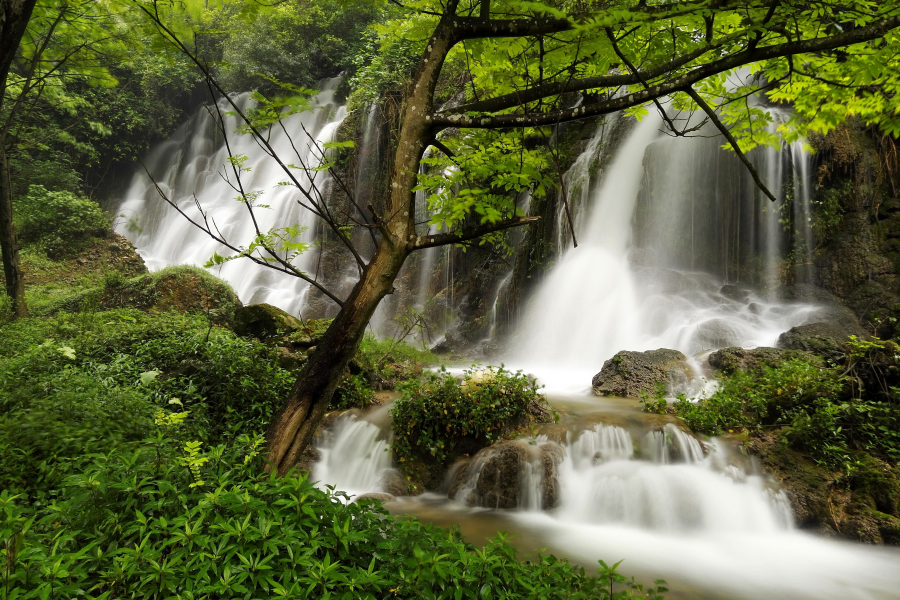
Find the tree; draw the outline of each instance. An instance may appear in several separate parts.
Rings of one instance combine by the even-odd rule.
[[[547,186],[552,178],[542,174],[549,160],[558,160],[549,136],[559,124],[623,111],[641,117],[650,109],[660,112],[668,135],[689,136],[704,122],[712,122],[751,172],[761,191],[772,198],[744,154],[756,145],[777,142],[767,131],[768,113],[748,98],[765,92],[776,101],[799,101],[796,116],[783,130],[785,136],[798,136],[810,128],[824,130],[854,115],[892,132],[900,131],[896,108],[898,29],[900,25],[900,3],[893,1],[692,0],[682,1],[613,0],[600,2],[546,3],[489,0],[393,1],[401,15],[382,29],[382,50],[416,55],[414,71],[391,75],[401,83],[390,97],[392,110],[389,170],[381,202],[361,207],[346,186],[344,213],[352,224],[369,232],[374,245],[372,259],[365,260],[353,245],[344,224],[332,211],[321,190],[309,184],[312,172],[330,165],[323,153],[324,167],[300,165],[309,180],[301,186],[289,161],[268,150],[303,196],[304,205],[317,214],[354,255],[361,278],[347,298],[339,298],[291,264],[290,230],[260,232],[247,248],[223,237],[205,215],[194,223],[241,256],[311,282],[341,306],[337,317],[299,374],[289,398],[273,418],[267,433],[269,461],[280,474],[291,468],[310,441],[341,376],[352,357],[379,302],[392,291],[395,278],[411,253],[430,247],[467,243],[535,222],[540,217],[517,214],[510,197],[519,191]],[[247,129],[266,148],[265,128],[280,126],[285,105],[260,97],[261,108],[243,116]],[[428,189],[434,224],[441,226],[440,233],[423,235],[416,232],[416,190]],[[167,26],[158,4],[141,5],[167,38],[189,54],[192,50]],[[447,84],[444,69],[455,70],[459,102],[436,106],[436,91]],[[231,180],[252,217],[255,192],[242,188],[240,157],[232,157]],[[445,170],[419,175],[422,161],[453,166],[454,193],[450,193]],[[208,65],[196,58],[213,92],[221,94]],[[727,80],[738,68],[750,65],[750,74],[734,85]],[[422,159],[430,146],[444,157]],[[833,102],[829,94],[838,89],[844,104]]]
[[[21,316],[27,315],[27,309],[24,302],[24,285],[18,253],[17,242],[13,225],[12,196],[9,166],[4,142],[0,139],[0,248],[3,258],[6,292],[13,301],[14,314]],[[37,0],[0,0],[0,110],[2,112],[9,71],[35,6]]]
[[[13,221],[13,195],[10,161],[11,150],[47,142],[49,138],[61,138],[74,142],[72,136],[59,127],[45,133],[37,139],[27,139],[36,132],[29,126],[48,105],[63,113],[78,114],[86,108],[87,101],[71,90],[74,83],[112,86],[116,84],[103,62],[122,51],[121,32],[115,31],[118,23],[112,11],[113,4],[96,0],[50,0],[39,3],[31,1],[26,12],[22,10],[28,1],[1,0],[3,7],[20,6],[17,29],[3,32],[0,90],[0,238],[7,294],[11,298],[15,316],[27,316],[23,275],[20,263],[18,242]],[[101,123],[90,121],[85,114],[83,119],[92,130],[104,134],[108,132]]]

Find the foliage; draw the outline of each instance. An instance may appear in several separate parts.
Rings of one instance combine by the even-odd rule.
[[[265,93],[281,92],[273,80],[309,87],[323,79],[354,70],[354,58],[365,49],[367,39],[362,33],[368,25],[378,20],[384,8],[377,3],[356,1],[352,2],[290,0],[275,5],[269,10],[260,11],[251,19],[232,8],[225,7],[217,21],[223,21],[228,32],[222,43],[222,62],[219,67],[220,82],[229,90],[238,91],[258,89]]]
[[[456,443],[463,438],[475,439],[481,446],[485,446],[527,425],[548,420],[550,412],[535,381],[519,372],[512,373],[502,368],[490,367],[484,370],[465,370],[461,384],[451,375],[444,371],[426,373],[421,379],[413,380],[401,385],[402,397],[396,401],[391,411],[394,425],[393,453],[399,464],[421,460],[434,472],[444,469],[457,454]]]
[[[372,406],[375,402],[374,392],[368,384],[365,377],[361,374],[347,374],[341,381],[331,399],[329,406],[329,410],[344,410],[356,408],[366,408]]]
[[[211,327],[205,316],[168,313],[150,315],[135,310],[122,309],[109,312],[61,314],[52,319],[22,319],[0,330],[0,341],[20,337],[15,347],[22,349],[24,339],[31,344],[27,350],[0,358],[0,395],[5,411],[29,409],[36,401],[56,402],[71,395],[76,383],[84,387],[86,396],[100,402],[111,402],[120,395],[136,393],[158,406],[166,406],[175,401],[193,413],[192,425],[201,439],[220,439],[235,435],[237,431],[258,432],[263,430],[274,412],[289,392],[294,376],[277,365],[273,350],[256,341],[241,338],[219,327]],[[46,352],[46,343],[72,348],[73,358]]]
[[[438,364],[438,357],[429,350],[419,348],[404,341],[388,339],[379,339],[368,333],[361,342],[356,357],[356,361],[369,378],[370,384],[378,389],[393,389],[398,382],[416,378],[421,374],[424,367],[431,366]]]
[[[319,490],[301,476],[274,477],[262,474],[259,466],[262,438],[243,434],[231,444],[205,448],[180,434],[184,413],[168,413],[157,418],[160,429],[129,449],[86,455],[83,467],[67,477],[59,497],[48,504],[29,505],[26,496],[0,491],[0,558],[3,562],[0,598],[233,598],[503,598],[659,598],[665,587],[646,590],[602,562],[599,578],[586,576],[584,569],[543,554],[528,562],[520,562],[503,535],[479,550],[461,541],[458,530],[445,531],[408,519],[393,519],[376,502],[347,503],[343,494]]]
[[[91,238],[104,235],[109,230],[109,222],[95,202],[81,198],[68,191],[51,192],[39,185],[34,185],[29,188],[28,194],[16,203],[16,223],[22,242],[36,245],[50,256],[57,257],[79,251]]]
[[[692,430],[713,435],[770,426],[783,427],[782,438],[794,447],[808,452],[817,462],[829,468],[851,470],[854,453],[865,452],[884,457],[893,462],[900,460],[900,405],[895,398],[883,401],[851,395],[851,379],[835,367],[820,367],[799,359],[791,359],[773,367],[767,366],[747,371],[736,371],[723,380],[719,389],[709,398],[692,403],[682,397],[674,406],[679,415]]]

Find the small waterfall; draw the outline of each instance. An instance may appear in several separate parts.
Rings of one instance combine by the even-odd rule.
[[[320,461],[315,464],[311,479],[319,482],[320,486],[333,485],[338,489],[354,495],[363,493],[383,491],[383,482],[385,477],[392,469],[392,460],[388,441],[379,427],[373,423],[357,418],[353,413],[341,418],[334,428],[320,443],[319,448],[321,455]]]
[[[195,205],[195,197],[210,217],[210,224],[236,245],[245,246],[254,240],[255,232],[245,204],[238,200],[228,162],[228,153],[211,111],[205,107],[146,157],[144,163],[163,191],[186,213],[196,220],[202,219]],[[139,230],[121,223],[116,230],[131,240],[152,272],[176,264],[202,265],[216,252],[228,257],[232,252],[211,239],[189,222],[161,198],[142,168],[134,176],[118,210],[128,218],[137,217]],[[307,229],[298,241],[312,243],[317,221],[300,203],[304,198],[294,187],[278,184],[288,178],[251,136],[237,134],[238,117],[227,114],[232,108],[223,100],[219,102],[233,154],[247,156],[243,180],[246,191],[260,194],[255,212],[261,231],[265,233],[272,227],[298,226]],[[315,111],[291,115],[284,122],[285,130],[273,126],[269,143],[287,163],[302,161],[306,165],[317,166],[323,143],[330,142],[346,111],[333,102],[339,78],[328,81],[315,101],[318,107]],[[303,309],[309,286],[304,282],[241,259],[224,264],[214,272],[228,281],[244,303],[270,303],[296,315]],[[305,180],[302,174],[297,178],[308,190],[315,186],[327,190],[329,181],[326,173],[318,173]],[[315,273],[314,251],[309,250],[296,260],[295,265],[305,272]],[[244,111],[252,105],[248,93],[235,97],[235,103]],[[304,128],[314,137],[307,139]]]
[[[782,531],[791,528],[790,509],[783,494],[771,488],[765,477],[747,473],[729,460],[730,450],[724,444],[714,445],[708,458],[698,441],[669,423],[663,429],[646,433],[642,438],[641,460],[635,455],[631,435],[620,427],[601,425],[585,431],[568,446],[566,456],[559,468],[561,502],[555,514],[558,519],[578,522],[619,524],[658,531],[679,531],[694,530],[710,532],[739,531]]]

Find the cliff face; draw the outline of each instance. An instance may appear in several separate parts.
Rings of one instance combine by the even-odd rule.
[[[896,145],[892,139],[849,123],[824,136],[813,137],[810,142],[817,151],[819,159],[818,175],[819,187],[814,203],[813,226],[817,241],[815,256],[816,284],[838,297],[857,315],[868,330],[884,338],[894,335],[896,328],[894,321],[900,314],[900,203],[897,197],[898,169]]]

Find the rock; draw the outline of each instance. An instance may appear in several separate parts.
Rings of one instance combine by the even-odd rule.
[[[812,361],[820,361],[817,357],[811,353],[801,350],[762,347],[753,349],[746,349],[738,347],[729,347],[717,351],[710,354],[708,361],[711,367],[725,374],[729,374],[739,370],[749,370],[758,369],[763,366],[776,366],[784,360],[797,359]]]
[[[818,322],[794,327],[779,336],[777,343],[778,348],[805,351],[822,357],[833,362],[838,362],[842,360],[846,353],[848,337],[843,329],[829,322]]]
[[[843,305],[839,298],[825,290],[809,284],[797,284],[790,286],[784,286],[778,289],[776,295],[780,299],[820,305],[809,317],[807,323],[827,322],[836,329],[842,332],[844,339],[851,335],[864,336],[867,335],[853,311]]]
[[[746,303],[749,297],[749,292],[745,290],[742,290],[733,285],[723,285],[719,293],[729,299],[742,303]]]
[[[299,369],[306,361],[306,356],[302,354],[293,352],[286,348],[282,347],[278,347],[276,350],[277,360],[280,367],[287,370],[291,371]]]
[[[744,336],[743,332],[727,319],[713,318],[699,324],[696,329],[691,339],[690,346],[693,352],[698,352],[725,347],[733,346],[739,343]]]
[[[560,493],[559,488],[558,467],[566,454],[559,444],[550,442],[535,446],[519,441],[506,441],[485,448],[468,461],[457,468],[448,495],[470,506],[498,509],[512,509],[521,506],[525,499],[523,487],[535,484],[525,475],[539,469],[539,496],[542,510],[552,508],[558,504]]]
[[[353,503],[359,503],[367,500],[372,501],[376,501],[380,503],[385,503],[394,501],[397,499],[394,496],[388,493],[384,493],[372,492],[373,493],[368,493],[357,496],[353,501]]]
[[[383,473],[379,486],[384,493],[397,497],[409,495],[408,484],[403,475],[397,469],[392,469]]]
[[[527,459],[528,453],[524,443],[510,441],[496,444],[482,450],[463,468],[457,472],[456,480],[451,487],[449,495],[471,506],[500,509],[515,509],[519,503],[521,470],[523,461]]]
[[[559,444],[563,444],[567,443],[568,433],[568,426],[561,424],[548,424],[541,426],[538,430],[538,434],[546,437],[550,441]]]
[[[613,358],[606,361],[601,370],[592,380],[592,388],[595,395],[602,396],[640,397],[642,395],[653,395],[657,393],[659,383],[665,385],[667,394],[679,387],[686,386],[690,379],[689,375],[690,371],[686,363],[686,357],[679,351],[667,349],[660,349],[646,352],[623,351],[616,354]]]
[[[269,304],[262,303],[243,307],[236,312],[234,330],[236,334],[243,336],[250,336],[262,339],[293,333],[301,329],[303,325],[298,319],[278,308]]]
[[[307,348],[310,353],[313,350],[316,344],[320,341],[331,324],[334,319],[309,319],[302,323],[299,329],[290,334],[288,338],[292,346],[296,348]]]

